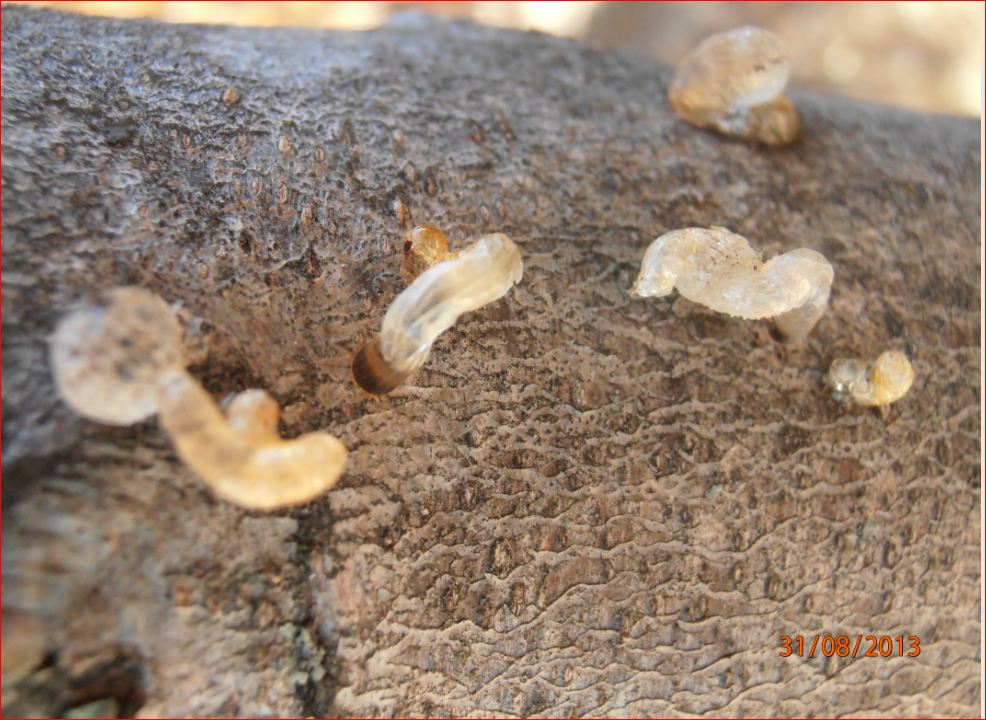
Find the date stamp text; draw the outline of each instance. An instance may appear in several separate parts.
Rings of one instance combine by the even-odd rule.
[[[781,657],[795,656],[813,658],[820,655],[826,657],[836,656],[841,657],[917,657],[921,652],[920,637],[915,635],[819,635],[809,636],[797,635],[793,636],[781,635],[779,653]]]

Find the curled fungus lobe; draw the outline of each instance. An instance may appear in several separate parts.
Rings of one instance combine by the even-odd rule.
[[[645,253],[640,272],[630,294],[642,297],[667,296],[675,289],[684,297],[727,315],[748,319],[773,318],[785,341],[798,342],[806,337],[826,309],[834,274],[831,266],[821,254],[809,249],[798,249],[779,255],[764,263],[745,238],[721,227],[680,229],[665,234],[654,240]]]
[[[789,63],[780,39],[771,32],[757,27],[746,26],[708,37],[682,59],[677,66],[669,88],[669,100],[675,111],[687,121],[697,126],[710,128],[723,134],[761,142],[770,145],[783,145],[793,142],[798,134],[800,125],[796,109],[782,93],[789,76]]]
[[[376,394],[388,394],[425,363],[433,344],[442,333],[453,325],[462,314],[476,310],[503,297],[523,276],[523,262],[519,249],[508,236],[498,233],[481,236],[459,252],[449,253],[447,239],[441,231],[431,226],[421,226],[408,234],[401,275],[410,284],[392,303],[385,314],[379,335],[358,350],[352,365],[354,379],[366,391]]]
[[[235,396],[224,413],[198,382],[185,370],[180,327],[170,307],[159,297],[138,287],[110,289],[105,306],[83,308],[61,320],[51,340],[51,359],[56,386],[65,402],[81,415],[109,424],[130,425],[156,413],[164,430],[169,434],[179,457],[220,497],[250,509],[272,509],[312,500],[336,484],[343,471],[347,454],[344,444],[327,433],[310,433],[293,440],[281,440],[276,429],[280,410],[275,400],[263,390],[249,390]]]

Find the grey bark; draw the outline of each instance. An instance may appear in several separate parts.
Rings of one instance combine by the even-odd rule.
[[[803,118],[803,140],[791,149],[771,152],[694,129],[673,117],[664,99],[669,70],[642,58],[587,50],[572,41],[407,16],[369,34],[182,26],[98,19],[7,6],[3,14],[3,587],[7,713],[56,712],[101,697],[143,714],[570,715],[973,715],[981,702],[980,612],[979,123],[793,92]],[[181,305],[200,378],[217,397],[252,386],[268,388],[285,407],[284,434],[323,429],[337,434],[352,451],[345,477],[324,499],[290,511],[252,514],[218,501],[178,461],[155,421],[114,429],[80,419],[58,401],[46,363],[46,337],[58,317],[103,286],[138,283]],[[804,245],[825,253],[837,271],[831,306],[804,346],[789,350],[771,340],[768,325],[718,316],[679,298],[642,302],[626,295],[647,243],[670,228],[724,225],[773,254]],[[459,321],[407,387],[379,400],[354,387],[347,364],[358,343],[372,336],[401,283],[397,273],[403,231],[421,221],[436,224],[458,239],[489,230],[511,234],[526,255],[525,280],[502,301]],[[906,350],[916,365],[917,385],[887,416],[834,404],[821,380],[833,356],[874,357],[891,346]],[[779,658],[783,635],[917,635],[919,657]]]

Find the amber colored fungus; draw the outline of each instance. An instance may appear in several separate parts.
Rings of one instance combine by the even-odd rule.
[[[837,359],[832,362],[827,379],[832,388],[835,399],[841,402],[848,401],[864,406],[884,407],[902,398],[909,390],[915,378],[913,367],[905,354],[899,351],[891,350],[883,353],[871,364],[855,359]]]
[[[448,239],[443,231],[432,225],[415,226],[405,237],[403,260],[400,271],[402,279],[409,285],[423,272],[437,263],[457,257],[458,253],[450,252]]]
[[[276,432],[280,411],[276,402],[263,390],[248,390],[236,396],[230,404],[225,415],[197,381],[185,372],[175,372],[162,379],[159,414],[161,425],[171,437],[180,458],[221,497],[244,507],[259,509],[272,509],[310,501],[335,485],[342,473],[347,455],[346,447],[332,435],[316,432],[289,440],[282,440]]]
[[[789,77],[789,63],[779,37],[766,30],[749,26],[709,36],[678,63],[667,94],[671,105],[680,116],[696,126],[714,129],[720,133],[773,145],[789,144],[797,138],[800,125],[796,109],[782,93]]]
[[[311,433],[292,440],[281,440],[276,431],[279,413],[277,402],[262,390],[249,390],[234,397],[225,414],[184,367],[180,327],[170,307],[159,297],[138,287],[110,289],[105,306],[79,309],[60,322],[51,340],[51,359],[56,386],[67,404],[82,415],[102,422],[127,425],[157,413],[163,428],[171,437],[180,458],[222,498],[247,508],[270,509],[309,501],[334,486],[343,472],[347,451],[341,442],[327,433]]]
[[[446,236],[435,228],[424,226],[410,232],[405,248],[402,276],[411,280],[410,284],[393,302],[386,312],[379,335],[356,352],[352,367],[354,379],[366,391],[377,394],[390,392],[424,363],[435,340],[464,313],[473,311],[502,297],[523,277],[523,262],[519,249],[509,237],[500,233],[481,236],[460,252],[448,253]]]
[[[352,362],[352,371],[357,384],[366,391],[375,394],[386,394],[397,388],[406,378],[409,373],[396,372],[382,356],[380,350],[380,338],[376,337],[359,348]]]

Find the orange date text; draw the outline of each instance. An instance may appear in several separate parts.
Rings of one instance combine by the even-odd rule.
[[[812,658],[817,656],[832,657],[917,657],[921,653],[920,636],[914,635],[828,635],[798,636],[781,635],[779,653],[782,658],[792,656]]]

